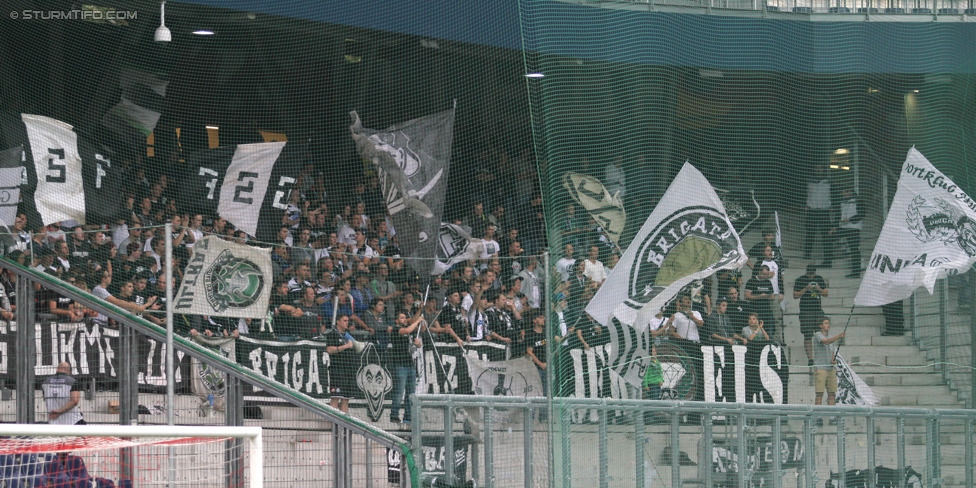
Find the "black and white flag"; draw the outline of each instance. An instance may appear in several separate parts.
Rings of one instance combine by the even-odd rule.
[[[717,194],[725,207],[729,219],[738,233],[743,234],[747,231],[750,226],[758,220],[761,214],[761,208],[755,197],[755,190],[728,190],[716,189]]]
[[[272,274],[270,250],[227,241],[215,236],[206,236],[195,243],[192,256],[185,269],[181,286],[174,298],[174,313],[226,317],[249,318],[266,318],[272,287],[270,281]]]
[[[22,147],[16,147],[11,149],[0,151],[0,224],[8,226],[14,225],[20,198],[20,189],[24,167],[21,160],[23,153]]]
[[[201,151],[190,156],[187,161],[187,170],[180,187],[181,206],[190,212],[224,217],[231,224],[260,241],[273,242],[297,179],[300,161],[304,152],[301,146],[279,142],[271,142],[223,147]]]
[[[618,191],[612,195],[597,178],[576,172],[567,172],[563,178],[563,185],[575,202],[583,206],[604,231],[613,244],[619,248],[620,244],[620,239],[626,224],[626,213]]]
[[[422,277],[433,273],[437,244],[436,236],[440,234],[442,209],[445,198],[449,164],[451,153],[455,110],[453,109],[401,123],[381,131],[364,128],[357,112],[351,112],[353,122],[350,128],[357,150],[361,157],[372,162],[376,167],[387,207],[397,234],[402,255],[410,266]]]
[[[967,272],[976,261],[976,200],[942,173],[913,147],[908,154],[900,174],[897,190],[854,301],[857,306],[879,306],[910,297],[918,288],[924,286],[931,295],[937,279],[949,274]]]
[[[437,258],[431,273],[437,275],[442,274],[458,263],[473,259],[479,258],[484,250],[484,243],[483,239],[472,238],[468,232],[460,226],[454,224],[441,222],[438,241]]]
[[[730,269],[742,267],[748,259],[737,233],[726,214],[724,206],[709,181],[687,161],[654,210],[629,245],[617,266],[586,307],[586,312],[609,330],[612,344],[610,361],[613,369],[632,385],[640,387],[644,369],[644,359],[650,354],[645,333],[651,318],[685,286],[695,280],[703,279],[722,269]]]
[[[835,367],[838,380],[838,388],[836,394],[836,403],[842,405],[869,406],[874,406],[878,404],[878,400],[872,389],[858,376],[840,354],[837,354]]]
[[[135,68],[124,68],[120,75],[121,100],[107,112],[100,123],[114,133],[116,137],[126,145],[136,147],[141,144],[145,144],[146,138],[152,133],[160,118],[163,110],[168,82],[147,71]]]
[[[101,150],[78,134],[70,124],[45,116],[21,114],[19,124],[3,124],[5,140],[22,145],[21,164],[23,168],[21,178],[21,191],[22,209],[27,216],[29,229],[35,229],[43,225],[72,219],[82,224],[103,224],[113,222],[123,210],[120,176],[113,168],[107,152]]]

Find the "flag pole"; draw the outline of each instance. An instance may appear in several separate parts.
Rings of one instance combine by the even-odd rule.
[[[165,268],[166,282],[165,286],[166,306],[166,399],[167,409],[166,407],[167,425],[175,425],[174,406],[175,398],[174,351],[173,298],[173,246],[172,237],[173,229],[172,222],[167,222],[164,227],[165,249]],[[172,455],[172,448],[169,448],[169,478],[171,482],[176,479],[176,470],[175,459]]]
[[[853,312],[855,305],[852,306],[848,314],[847,322],[842,333],[846,334],[846,330],[847,331],[851,322],[851,317],[852,319]],[[835,361],[839,354],[840,348],[843,344],[843,341],[837,345],[831,362]]]
[[[427,323],[425,329],[426,331],[434,352],[435,358],[440,369],[445,378],[445,381],[449,394],[453,394],[453,388],[447,374],[440,354],[437,349],[436,343],[430,330],[430,323]],[[421,314],[423,313],[423,309],[426,304],[430,289],[430,284],[428,282],[423,301],[420,310]],[[438,318],[442,310],[438,310],[431,322],[432,322]],[[462,347],[462,355],[465,351]]]

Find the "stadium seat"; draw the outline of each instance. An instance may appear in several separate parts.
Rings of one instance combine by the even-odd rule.
[[[851,11],[849,8],[845,7],[830,7],[828,10],[829,13],[850,13]]]
[[[938,14],[943,15],[956,15],[960,13],[959,9],[955,8],[941,8],[938,10]]]

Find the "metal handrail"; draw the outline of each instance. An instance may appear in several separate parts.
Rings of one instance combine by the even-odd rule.
[[[410,444],[403,439],[379,429],[370,424],[350,416],[322,402],[245,368],[183,337],[174,337],[174,345],[176,349],[233,377],[262,389],[276,397],[296,405],[333,423],[343,429],[362,436],[383,446],[402,452],[413,486],[420,486],[419,468],[415,465]],[[101,313],[125,326],[157,341],[166,342],[166,330],[86,292],[82,291],[55,277],[21,265],[4,258],[0,258],[0,267],[71,299]]]
[[[726,425],[733,432],[726,439],[728,448],[740,456],[747,452],[748,436],[758,427],[752,423],[759,420],[769,427],[768,435],[772,446],[780,446],[784,438],[784,421],[802,421],[802,431],[796,431],[794,435],[802,435],[802,465],[783,466],[779,456],[774,455],[766,472],[772,475],[772,487],[780,486],[779,477],[787,470],[796,470],[795,475],[804,477],[803,486],[814,486],[823,479],[817,479],[818,448],[814,436],[828,433],[818,432],[818,420],[835,419],[837,427],[828,434],[837,438],[836,450],[829,458],[836,456],[836,468],[842,479],[849,469],[845,444],[852,434],[866,437],[864,447],[869,473],[878,462],[875,446],[882,432],[876,429],[882,420],[894,421],[897,441],[897,473],[906,473],[905,429],[909,422],[925,426],[925,487],[942,483],[941,430],[947,425],[963,426],[965,433],[963,464],[965,471],[964,486],[974,486],[974,427],[976,423],[976,410],[879,407],[788,405],[679,401],[619,400],[603,398],[572,398],[516,397],[420,394],[414,397],[413,407],[416,412],[440,409],[444,411],[442,432],[436,416],[431,416],[431,425],[414,425],[414,430],[449,437],[453,432],[454,417],[447,413],[464,408],[484,409],[484,426],[476,431],[475,445],[484,444],[484,473],[474,468],[473,476],[483,475],[487,486],[492,486],[495,478],[491,458],[496,432],[511,437],[512,429],[497,429],[492,422],[492,411],[504,411],[511,418],[511,411],[521,409],[524,421],[521,449],[526,457],[525,486],[533,486],[537,479],[532,472],[546,469],[550,485],[574,486],[573,469],[583,469],[571,462],[551,463],[546,467],[532,464],[533,441],[532,412],[552,406],[546,431],[561,431],[563,443],[546,442],[550,460],[559,449],[566,457],[570,448],[566,441],[575,432],[566,413],[572,410],[592,410],[600,412],[598,426],[581,427],[583,435],[598,435],[598,446],[589,444],[585,447],[592,455],[587,470],[588,475],[599,479],[599,486],[610,486],[613,479],[608,454],[611,435],[624,435],[636,444],[632,475],[638,480],[645,480],[644,457],[647,447],[641,447],[649,435],[665,437],[664,445],[669,461],[660,461],[671,468],[671,486],[678,487],[689,481],[712,487],[716,473],[706,467],[699,467],[702,479],[684,480],[681,471],[681,435],[694,434],[681,426],[681,417],[689,414],[701,416],[691,425],[700,425],[699,460],[714,448],[714,425]],[[724,474],[741,486],[749,486],[753,472],[746,466]],[[663,414],[664,423],[652,432],[646,430],[642,414]],[[613,411],[622,411],[631,421],[610,429],[608,418]],[[445,466],[452,466],[455,460],[453,449],[445,450]],[[864,425],[848,431],[851,420],[860,420]],[[446,473],[447,482],[454,482],[452,473]],[[475,464],[479,459],[475,452],[471,457]]]

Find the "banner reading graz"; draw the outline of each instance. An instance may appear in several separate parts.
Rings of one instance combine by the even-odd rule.
[[[34,367],[36,376],[41,377],[55,374],[57,365],[62,361],[67,361],[72,367],[72,374],[79,379],[95,377],[98,381],[114,381],[118,378],[119,358],[119,330],[95,324],[77,323],[38,322],[34,325],[37,351]],[[165,344],[139,335],[139,350],[136,362],[139,368],[138,382],[141,387],[166,387]],[[13,379],[16,367],[16,324],[0,321],[0,378]],[[178,392],[184,388],[189,389],[190,377],[190,358],[178,350],[176,354],[175,385]]]
[[[355,375],[360,388],[353,392],[353,398],[366,398],[367,394],[362,389],[365,385],[380,403],[390,391],[386,383],[390,377],[389,372],[377,364],[378,358],[371,346],[360,355],[360,366],[357,371],[336,371],[330,367],[330,359],[324,342],[305,340],[294,342],[265,341],[242,337],[237,344],[236,350],[238,363],[260,374],[314,398],[328,398],[328,387],[332,378],[340,374]],[[469,343],[464,351],[455,343],[437,343],[420,351],[423,362],[418,369],[418,392],[472,394],[472,383],[464,357],[465,353],[482,360],[501,361],[506,359],[507,350],[505,346],[488,342]]]

